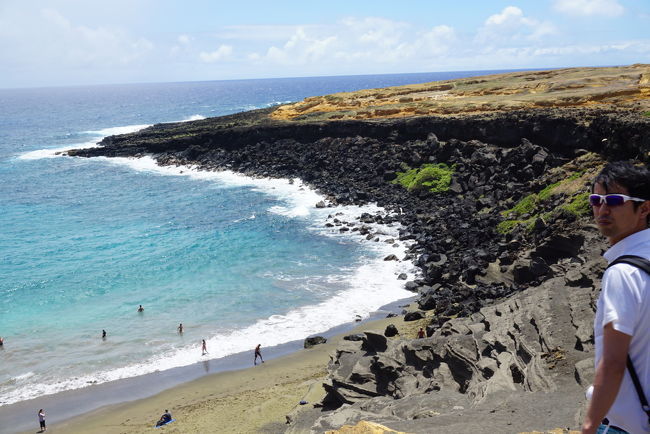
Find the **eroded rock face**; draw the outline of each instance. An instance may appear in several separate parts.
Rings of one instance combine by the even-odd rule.
[[[575,402],[572,411],[564,412],[569,424],[575,423],[584,388],[590,383],[593,372],[593,361],[589,352],[593,343],[592,321],[595,308],[593,301],[599,290],[593,285],[603,268],[602,259],[583,263],[567,259],[560,262],[555,266],[560,275],[491,306],[484,307],[470,317],[448,320],[427,339],[387,339],[385,348],[381,345],[371,347],[353,343],[339,349],[329,365],[330,378],[324,385],[327,392],[325,403],[331,407],[341,407],[316,419],[312,432],[365,420],[370,420],[413,432],[427,432],[426,424],[448,423],[446,417],[461,411],[470,414],[485,405],[497,407],[512,396],[556,396],[559,401],[569,398]],[[596,234],[586,234],[591,244],[585,254],[592,256],[604,245]],[[582,285],[566,286],[564,276],[580,273]],[[558,419],[555,413],[553,421],[557,427]]]

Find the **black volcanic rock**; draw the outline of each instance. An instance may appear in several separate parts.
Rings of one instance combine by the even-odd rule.
[[[327,342],[327,339],[321,336],[316,336],[312,337],[309,337],[304,340],[304,348],[307,349],[317,345],[322,344]]]

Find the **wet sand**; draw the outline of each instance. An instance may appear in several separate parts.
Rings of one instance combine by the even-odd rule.
[[[388,324],[395,324],[403,336],[415,338],[418,322],[404,323],[402,316],[365,322],[350,330],[330,338],[327,343],[292,353],[252,367],[253,351],[251,350],[251,368],[212,374],[172,388],[151,397],[106,407],[48,427],[48,432],[83,433],[140,433],[151,432],[156,421],[165,409],[169,409],[176,421],[159,429],[160,432],[177,433],[231,433],[280,432],[284,429],[287,414],[309,408],[325,395],[321,384],[326,375],[326,369],[330,354],[345,335],[367,331],[383,332]],[[310,404],[299,406],[300,400],[306,400]]]

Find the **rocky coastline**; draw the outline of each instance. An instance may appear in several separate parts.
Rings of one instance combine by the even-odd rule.
[[[150,154],[162,165],[191,165],[204,170],[231,170],[253,176],[298,178],[323,193],[328,201],[313,206],[377,203],[391,214],[363,215],[355,222],[331,221],[333,227],[358,233],[372,243],[376,237],[367,224],[400,222],[400,239],[412,241],[406,256],[385,259],[411,261],[421,270],[421,278],[404,284],[418,296],[416,305],[405,313],[415,326],[427,329],[423,339],[396,330],[386,334],[366,333],[346,341],[331,358],[324,402],[288,417],[287,432],[322,432],[369,421],[403,432],[432,432],[432,427],[449,432],[520,432],[532,427],[539,430],[579,428],[584,390],[591,380],[593,336],[591,328],[603,265],[600,254],[607,247],[591,223],[585,193],[593,176],[607,160],[635,158],[646,162],[650,151],[650,118],[635,108],[599,107],[553,107],[496,111],[449,116],[433,115],[393,118],[294,121],[273,119],[274,108],[179,124],[157,125],[137,133],[105,138],[100,147],[68,151],[69,156],[137,157]],[[407,186],[399,180],[409,173],[416,179],[428,165],[444,168],[450,176],[443,188],[435,191],[425,182]]]

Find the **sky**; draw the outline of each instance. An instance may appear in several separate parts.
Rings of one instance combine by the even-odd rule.
[[[622,65],[650,62],[650,0],[366,0],[288,1],[151,0],[0,0],[0,88],[55,86],[117,83],[196,81],[260,78],[509,69]]]

